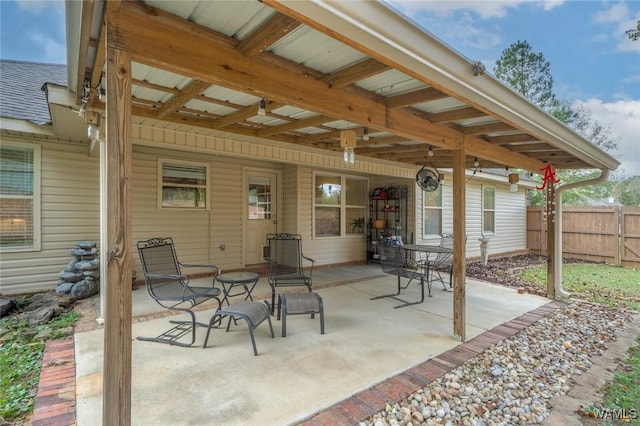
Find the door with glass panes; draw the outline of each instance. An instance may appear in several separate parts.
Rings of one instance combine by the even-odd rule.
[[[250,265],[263,263],[262,252],[262,247],[265,243],[267,234],[277,232],[277,207],[276,202],[277,172],[261,170],[252,170],[248,169],[245,171],[246,205],[245,228],[245,265]]]

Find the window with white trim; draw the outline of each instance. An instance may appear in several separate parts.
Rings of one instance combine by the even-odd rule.
[[[495,187],[491,187],[483,186],[482,205],[483,234],[491,234],[495,233]]]
[[[364,233],[367,193],[367,183],[365,179],[334,175],[326,175],[316,174],[314,178],[314,233],[315,237],[340,236]]]
[[[431,237],[442,234],[442,184],[436,190],[431,192],[423,191],[423,233],[424,237]]]
[[[40,196],[40,146],[36,145],[16,143],[3,141],[0,151],[0,248],[3,252],[12,251],[40,250],[40,212],[39,208]]]
[[[158,175],[159,187],[158,191],[159,207],[163,209],[188,209],[201,210],[209,208],[209,202],[208,198],[210,181],[209,165],[204,163],[197,163],[174,160],[158,159]]]

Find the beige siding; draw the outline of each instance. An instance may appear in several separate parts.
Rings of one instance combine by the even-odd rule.
[[[299,206],[298,199],[300,195],[298,176],[299,172],[297,166],[287,166],[283,169],[282,178],[281,193],[279,198],[282,200],[280,210],[279,231],[287,233],[298,233],[299,213]]]
[[[215,263],[225,270],[242,268],[244,248],[244,200],[243,171],[245,167],[279,170],[281,178],[279,185],[279,231],[302,234],[305,254],[315,259],[318,265],[366,261],[366,235],[318,238],[313,237],[313,171],[327,171],[344,175],[364,176],[369,179],[369,189],[392,184],[407,184],[408,190],[406,241],[422,243],[422,197],[413,180],[415,170],[400,167],[376,160],[356,162],[356,168],[343,169],[341,156],[318,152],[297,152],[289,146],[267,145],[186,134],[168,129],[152,129],[138,125],[134,127],[133,178],[133,269],[140,275],[140,266],[135,246],[136,241],[159,237],[174,237],[180,261],[187,263]],[[3,253],[0,262],[3,293],[19,293],[53,289],[58,281],[58,274],[70,260],[69,250],[77,240],[99,241],[99,164],[97,158],[89,157],[87,144],[56,143],[40,141],[42,145],[42,250],[38,252]],[[176,159],[208,163],[211,170],[210,209],[205,211],[165,210],[158,208],[158,158]],[[496,187],[497,231],[490,244],[490,254],[524,249],[526,245],[526,213],[523,193],[509,193],[506,185]],[[468,256],[479,256],[480,216],[480,180],[474,179],[467,188],[467,214]],[[452,230],[450,176],[444,187],[444,232]]]
[[[209,164],[211,172],[210,210],[196,211],[181,209],[158,209],[157,158],[172,159],[171,153],[153,153],[135,152],[133,159],[133,242],[158,237],[173,237],[179,259],[183,263],[217,264],[222,270],[242,268],[243,236],[243,203],[243,178],[242,167],[236,162],[214,161],[202,156],[190,160]],[[134,271],[141,272],[137,252],[134,256]],[[205,270],[194,269],[187,272],[204,272]],[[220,250],[221,245],[225,245],[225,251]]]
[[[500,183],[483,181],[476,177],[466,184],[466,228],[467,240],[466,251],[467,257],[480,257],[480,244],[478,240],[482,234],[482,185],[496,187],[496,232],[492,235],[487,235],[491,240],[489,244],[489,255],[526,250],[526,212],[525,195],[522,189],[514,193],[510,192],[508,185]],[[452,177],[447,175],[443,183],[443,233],[450,233],[453,229],[453,219],[452,208],[453,204],[451,183]],[[425,239],[422,235],[422,220],[423,216],[422,201],[422,192],[418,188],[416,207],[417,224],[416,235],[420,238],[419,243],[428,244],[439,244],[439,239]]]
[[[58,275],[67,265],[72,258],[69,251],[77,241],[88,240],[99,242],[99,167],[98,160],[88,156],[88,146],[84,144],[75,144],[53,143],[36,140],[42,146],[41,155],[41,233],[42,245],[40,251],[26,252],[3,252],[0,258],[1,284],[1,294],[19,294],[54,289],[59,281]]]
[[[299,204],[300,212],[300,223],[299,232],[302,236],[303,242],[304,253],[315,260],[317,266],[353,262],[361,262],[366,260],[366,248],[365,244],[366,240],[364,234],[356,236],[336,237],[321,237],[317,238],[313,236],[313,209],[314,201],[313,196],[314,192],[313,179],[314,170],[320,170],[322,169],[300,168],[299,178],[300,196]]]

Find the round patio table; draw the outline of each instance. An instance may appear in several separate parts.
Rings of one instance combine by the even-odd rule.
[[[223,296],[221,303],[221,307],[226,300],[227,306],[229,303],[228,298],[245,294],[244,300],[253,300],[251,294],[259,279],[259,274],[246,271],[239,271],[235,272],[230,272],[221,274],[216,276],[215,281],[221,283]],[[234,287],[242,287],[236,289],[237,291],[233,292]]]

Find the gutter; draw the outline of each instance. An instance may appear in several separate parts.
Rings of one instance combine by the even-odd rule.
[[[602,169],[600,176],[596,178],[564,185],[557,188],[554,197],[556,213],[554,228],[554,256],[553,260],[554,264],[554,273],[553,278],[556,294],[563,298],[568,298],[572,295],[565,291],[562,286],[562,193],[567,190],[579,187],[587,186],[601,183],[607,180],[610,173],[610,169]]]
[[[301,15],[316,24],[316,29],[330,35],[337,34],[363,47],[362,52],[374,57],[383,57],[397,65],[421,81],[431,81],[430,85],[459,100],[495,116],[532,135],[579,158],[594,168],[615,170],[620,164],[617,160],[598,148],[583,137],[570,129],[489,74],[472,76],[472,62],[420,26],[403,15],[384,2],[370,2],[362,1],[340,2],[328,0],[301,1],[291,0],[270,0],[267,4],[276,3],[283,9]]]

